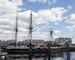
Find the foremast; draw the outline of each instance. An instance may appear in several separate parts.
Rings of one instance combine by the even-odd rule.
[[[29,45],[31,50],[32,46],[32,32],[33,28],[32,23],[32,12],[31,10],[30,17],[30,21],[29,32],[30,38],[29,36],[30,40],[30,45]]]

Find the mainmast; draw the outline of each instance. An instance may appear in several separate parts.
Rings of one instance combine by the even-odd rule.
[[[32,12],[31,10],[30,17],[30,21],[29,32],[30,38],[29,36],[30,40],[30,47],[31,49],[32,41],[32,29],[33,31],[32,22]]]
[[[16,6],[17,7],[16,14],[16,22],[15,33],[15,47],[17,44],[17,38],[18,26],[18,0]]]

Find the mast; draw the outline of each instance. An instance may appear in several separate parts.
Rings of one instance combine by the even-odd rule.
[[[16,14],[16,22],[15,33],[15,47],[17,44],[17,38],[18,26],[18,0],[17,0],[16,9],[17,7]]]
[[[33,31],[32,22],[32,12],[31,10],[30,17],[30,24],[29,29],[30,41],[30,47],[31,49],[32,41],[32,29]]]
[[[52,46],[53,44],[53,30],[51,28],[50,33],[51,38],[52,42]]]

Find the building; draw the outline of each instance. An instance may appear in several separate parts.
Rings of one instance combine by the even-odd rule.
[[[44,44],[45,41],[43,40],[32,40],[31,43],[34,45]],[[26,45],[30,44],[30,41],[31,40],[26,40],[22,42],[26,44]]]
[[[8,45],[14,45],[15,44],[15,40],[7,40],[6,43]]]
[[[54,41],[46,41],[45,44],[46,46],[50,46],[50,47],[54,46],[58,46],[58,44]]]
[[[66,46],[68,44],[70,47],[72,45],[72,41],[71,38],[61,37],[60,38],[56,38],[55,41],[58,45],[61,45]]]

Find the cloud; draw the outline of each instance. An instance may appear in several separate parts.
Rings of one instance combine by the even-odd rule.
[[[58,25],[58,22],[55,22],[55,25]]]
[[[72,6],[70,5],[67,6],[68,9],[72,9]]]
[[[63,15],[67,10],[62,7],[55,7],[57,8],[47,9],[40,10],[37,12],[33,12],[33,22],[34,20],[36,24],[39,24],[49,22],[59,22],[63,20]],[[37,21],[38,21],[38,22],[37,23]]]
[[[37,30],[33,32],[33,38],[36,39],[42,39],[43,37],[44,40],[48,40],[49,38],[49,32],[47,31],[44,32],[43,29],[45,30],[46,29],[51,29],[49,28],[54,26],[50,25],[51,22],[52,24],[52,22],[56,24],[54,25],[56,25],[63,20],[63,16],[66,11],[67,13],[67,10],[62,7],[53,7],[55,8],[47,9],[43,9],[36,11],[38,12],[32,11],[32,12],[33,28],[35,26],[34,30],[35,29],[37,29]],[[16,0],[10,0],[12,1],[6,0],[7,1],[4,0],[0,1],[0,31],[2,34],[1,35],[6,37],[2,38],[4,37],[0,37],[2,39],[7,39],[5,40],[9,39],[13,39],[12,38],[14,39],[15,33],[15,27],[16,23],[15,25],[16,21]],[[19,11],[18,14],[18,40],[25,40],[27,38],[29,30],[28,31],[30,20],[30,14],[31,10],[26,10],[24,11]],[[23,4],[22,0],[18,0],[19,2],[18,1],[18,6],[22,6]],[[55,35],[55,37],[59,36],[60,32],[58,31],[56,31],[58,35]],[[43,1],[44,3],[48,1],[49,0],[40,0],[38,1]],[[20,9],[22,8],[18,7],[19,10],[22,10]],[[55,2],[56,2],[56,0],[52,0]],[[38,24],[38,28],[37,26]]]
[[[46,40],[48,39],[48,36],[49,36],[49,32],[47,31],[46,32],[43,32],[45,29],[50,29],[52,26],[49,25],[49,22],[55,22],[56,23],[56,22],[59,22],[63,20],[63,15],[67,10],[61,7],[52,8],[52,9],[43,9],[43,10],[38,10],[36,13],[35,11],[32,11],[32,20],[33,20],[33,27],[34,25],[40,25],[39,27],[35,26],[35,28],[34,29],[38,29],[35,32],[33,32],[33,37],[35,39],[37,38],[37,39],[41,39],[44,38]],[[20,17],[19,19],[20,19],[21,22],[22,22],[21,24],[23,25],[22,23],[25,22],[29,24],[29,21],[30,21],[30,10],[26,10],[26,11],[22,12],[19,13],[19,17]],[[58,37],[58,35],[55,35],[55,37]],[[41,25],[43,25],[42,27]],[[59,12],[57,13],[57,12]],[[57,34],[58,34],[59,32]],[[41,24],[41,25],[40,25]],[[24,25],[25,26],[25,25]],[[26,25],[27,26],[27,25]],[[43,30],[43,31],[42,31]],[[41,31],[42,31],[42,32]]]
[[[57,0],[27,0],[30,2],[39,2],[44,3],[48,3],[48,5],[49,5],[53,4],[57,2]]]
[[[49,26],[49,22],[55,22],[53,23],[59,22],[63,20],[63,15],[67,10],[62,7],[55,7],[57,8],[48,9],[38,10],[37,12],[33,11],[32,12],[32,13],[33,27],[34,25],[38,25],[42,24],[41,25],[45,24],[45,25],[40,27],[40,26],[37,28],[38,27],[34,26],[39,30],[35,32],[37,33],[33,33],[33,37],[36,38],[37,37],[39,39],[45,38],[46,41],[48,37],[48,32],[43,32],[43,33],[40,31],[46,28],[50,29],[49,28],[52,26]],[[19,12],[18,13],[18,30],[19,28],[18,35],[18,39],[21,40],[19,39],[24,39],[24,35],[26,39],[28,32],[27,34],[30,22],[30,11],[32,10],[25,10],[27,11]],[[1,17],[0,22],[1,20],[0,24],[1,22],[0,26],[1,24],[0,28],[3,28],[1,29],[8,31],[6,30],[13,31],[12,34],[15,30],[15,26],[16,18],[16,13],[14,12],[15,13],[10,13],[12,14],[8,13],[4,14],[0,16]],[[26,34],[21,34],[24,33]],[[34,36],[35,35],[37,36]]]
[[[48,9],[44,9],[36,11],[38,12],[32,11],[32,16],[33,24],[42,24],[50,22],[59,22],[63,20],[63,16],[64,14],[67,10],[62,7],[55,7],[57,8]],[[30,19],[30,10],[25,10],[27,11],[20,12],[18,13],[20,21],[24,22],[29,23]]]
[[[19,6],[22,6],[23,4],[22,0],[18,0],[18,5],[17,4],[17,0],[10,0],[12,1],[8,0],[0,0],[0,33],[1,31],[0,37],[1,35],[0,39],[5,40],[10,39],[8,38],[12,38],[11,34],[12,35],[13,32],[14,34],[15,28],[16,15],[17,5],[18,7],[18,10],[21,10],[21,8],[19,8]]]
[[[65,27],[71,30],[69,31],[74,31],[75,27],[75,25],[71,25],[73,26],[67,26]]]
[[[9,13],[10,12],[15,12],[16,10],[17,4],[17,0],[11,0],[13,1],[8,0],[4,1],[6,0],[0,0],[0,10],[1,14],[3,12]],[[22,0],[18,0],[18,6],[24,5],[23,4]]]
[[[75,14],[71,14],[68,19],[68,20],[65,21],[68,23],[74,24],[75,22]]]
[[[62,32],[59,30],[55,30],[54,33],[56,34],[60,34]]]
[[[69,29],[71,29],[69,30],[74,31],[75,27],[75,14],[71,14],[67,20],[65,22],[67,23],[72,25],[69,25],[65,27]]]
[[[40,31],[37,31],[33,32],[33,39],[35,39],[46,40],[48,39],[48,32],[44,32],[42,34]],[[45,39],[42,39],[43,38]]]
[[[46,3],[48,1],[46,0],[29,0],[29,2],[39,2]]]
[[[55,4],[57,1],[58,0],[48,0],[48,5]]]
[[[61,31],[59,30],[54,30],[54,31],[53,35],[54,39],[62,36],[59,35],[61,35]]]

